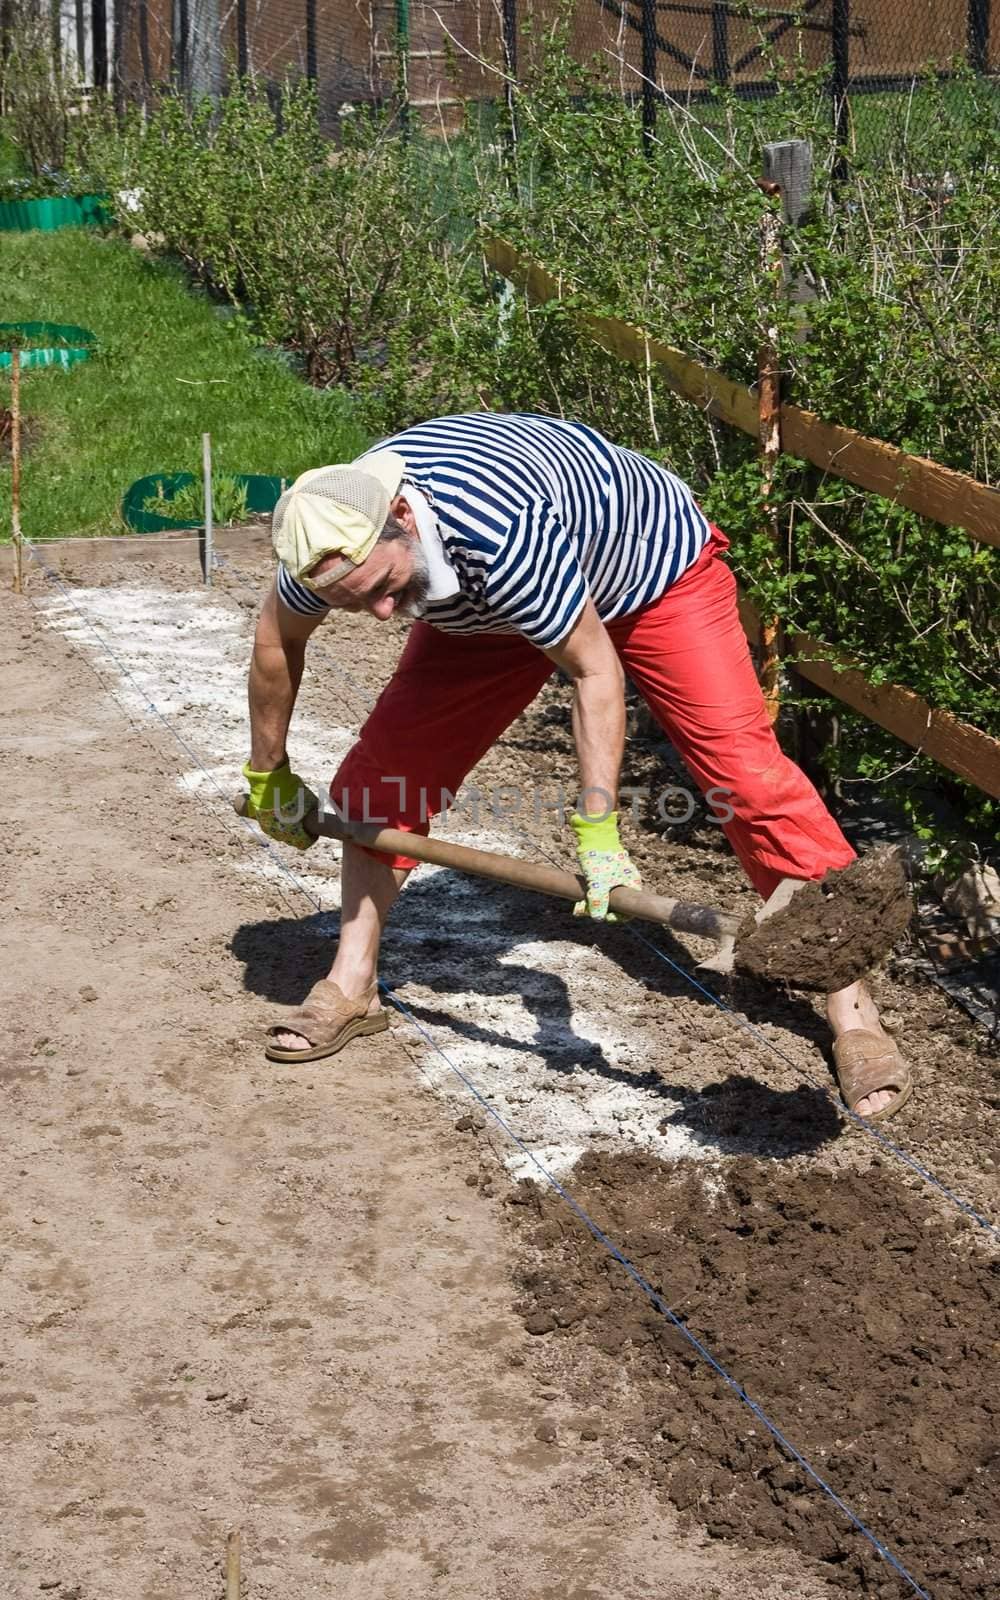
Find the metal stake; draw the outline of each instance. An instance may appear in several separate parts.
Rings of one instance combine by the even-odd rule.
[[[203,582],[208,586],[212,586],[213,548],[212,456],[210,433],[204,432],[202,436],[203,448],[204,514],[204,529],[202,545]]]

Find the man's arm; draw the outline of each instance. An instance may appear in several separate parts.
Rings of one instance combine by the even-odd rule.
[[[574,684],[573,729],[580,771],[581,807],[585,814],[599,816],[616,809],[619,777],[625,738],[624,674],[610,636],[589,598],[579,619],[568,636],[545,654],[572,678]]]
[[[258,773],[269,772],[281,766],[286,758],[286,738],[304,666],[306,643],[326,614],[307,616],[293,611],[279,600],[276,587],[272,586],[262,608],[257,624],[248,686],[251,732],[250,767]]]

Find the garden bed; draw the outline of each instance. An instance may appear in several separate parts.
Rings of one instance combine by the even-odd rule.
[[[995,1390],[995,1266],[953,1205],[835,1111],[813,1002],[744,985],[722,994],[734,1014],[723,1014],[626,927],[592,929],[546,901],[425,869],[414,876],[391,923],[382,973],[413,1019],[310,1070],[274,1071],[260,1057],[261,1031],[325,969],[336,921],[338,870],[332,846],[284,859],[305,895],[234,819],[228,800],[246,753],[245,675],[250,629],[270,563],[231,558],[206,592],[189,564],[85,568],[65,592],[34,575],[10,637],[11,737],[28,783],[15,824],[19,959],[5,970],[12,1133],[6,1153],[15,1334],[4,1376],[2,1483],[16,1581],[28,1592],[50,1577],[121,1600],[145,1586],[215,1600],[227,1529],[243,1526],[246,1580],[264,1597],[321,1588],[479,1600],[551,1593],[582,1600],[686,1594],[827,1600],[847,1587],[900,1597],[905,1591],[820,1492],[798,1482],[735,1395],[665,1327],[638,1289],[544,1192],[522,1205],[529,1151],[555,1172],[823,1474],[940,1600],[986,1594],[990,1479],[976,1420]],[[918,1090],[888,1133],[976,1208],[997,1216],[1000,1115],[986,1039],[938,991],[885,971],[877,998],[904,1029]],[[341,615],[324,624],[312,647],[292,749],[305,774],[318,782],[346,749],[402,645],[403,628]],[[671,843],[644,829],[629,840],[650,887],[738,907],[753,900],[717,834],[694,818]],[[474,775],[483,791],[572,773],[565,690],[554,686],[513,727]],[[562,832],[527,815],[509,823],[455,821],[469,843],[565,858]],[[36,817],[57,782],[65,795],[39,848]],[[633,745],[625,781],[648,781],[650,753]],[[489,1116],[491,1106],[520,1134],[520,1151]],[[658,934],[653,944],[683,964],[683,948]]]

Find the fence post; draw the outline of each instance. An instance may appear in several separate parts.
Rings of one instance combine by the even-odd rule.
[[[408,80],[410,37],[410,9],[409,0],[395,0],[397,68],[397,91],[401,126],[404,137],[409,134],[409,89]]]
[[[11,507],[12,536],[15,554],[14,592],[21,594],[23,579],[23,554],[20,515],[20,347],[15,343],[11,352],[11,460],[12,464]]]
[[[783,221],[786,227],[797,228],[803,221],[811,203],[812,169],[812,152],[810,142],[803,140],[787,140],[766,144],[763,151],[765,180],[780,186]],[[783,266],[783,281],[787,292],[793,303],[801,305],[815,298],[813,289],[803,274],[789,269],[786,256]],[[800,327],[799,336],[804,336],[805,329]]]
[[[112,21],[111,56],[111,85],[115,109],[119,116],[123,113],[126,101],[126,35],[130,20],[131,5],[128,0],[113,0],[111,13]]]
[[[149,36],[148,0],[137,0],[137,26],[139,57],[142,80],[142,104],[147,104],[152,86],[152,77]]]
[[[513,153],[517,140],[516,103],[516,87],[518,60],[517,39],[517,0],[503,0],[501,18],[503,63],[506,76],[505,87],[505,99],[507,114],[507,126],[505,137],[509,153]]]
[[[641,72],[642,94],[642,141],[644,151],[648,156],[651,152],[656,123],[657,78],[658,58],[656,0],[641,0]]]
[[[178,86],[182,92],[186,92],[188,85],[190,51],[189,53],[190,33],[189,0],[173,0],[172,13],[172,67]]]
[[[95,87],[100,90],[106,90],[108,86],[108,48],[107,9],[105,0],[93,0],[91,11],[91,29],[93,60],[93,78]]]
[[[318,74],[318,44],[316,0],[305,0],[305,65],[306,77],[315,84]]]
[[[780,296],[789,289],[789,277],[782,249],[782,225],[799,225],[808,207],[812,162],[811,147],[807,141],[790,140],[764,145],[764,176],[759,185],[770,201],[780,199],[780,210],[770,203],[761,217],[760,266],[766,301],[772,312],[758,356],[759,441],[761,454],[763,512],[779,562],[784,559],[772,489],[777,461],[781,450],[781,386],[776,311]],[[776,722],[780,708],[780,673],[781,655],[780,622],[777,617],[762,617],[758,642],[760,661],[759,675],[770,720]]]
[[[772,500],[773,479],[781,445],[781,399],[776,310],[782,287],[781,214],[775,205],[767,203],[762,214],[760,224],[760,269],[768,322],[758,354],[758,436],[761,454],[762,511],[779,563],[781,559],[781,543],[776,508]],[[759,632],[759,677],[770,722],[776,722],[780,709],[780,618],[761,616]],[[765,177],[759,184],[769,203],[780,196],[780,185]]]
[[[241,79],[248,76],[249,62],[247,18],[247,0],[236,0],[237,71]]]
[[[990,16],[990,0],[968,0],[967,30],[968,40],[968,58],[970,67],[979,74],[986,75],[989,70]]]
[[[728,40],[729,5],[725,3],[712,3],[712,35],[713,77],[716,82],[722,85],[728,84],[730,75]]]
[[[188,87],[195,98],[207,96],[217,100],[223,89],[223,63],[221,31],[220,0],[186,0],[189,6],[187,46]]]
[[[79,78],[85,81],[87,77],[87,31],[83,0],[76,0],[74,21],[76,64]],[[5,24],[4,20],[9,8],[9,0],[0,0],[0,60],[5,59],[8,52],[5,47],[4,32]]]
[[[765,145],[763,150],[765,179],[780,186],[783,224],[787,229],[802,225],[811,204],[812,172],[812,152],[810,142],[803,140],[784,140]],[[828,779],[819,759],[822,752],[838,734],[838,722],[835,714],[819,709],[799,705],[794,712],[795,759],[821,791],[829,790]],[[814,298],[814,291],[803,274],[789,269],[786,253],[783,257],[782,276],[785,292],[794,304],[803,304]],[[808,697],[815,698],[817,692],[791,667],[785,668],[797,699]],[[807,330],[801,325],[796,332],[803,339]]]
[[[849,108],[848,95],[850,79],[850,0],[832,0],[831,26],[832,59],[831,92],[834,128],[838,153],[833,175],[838,182],[843,182],[847,175],[846,150],[849,131]]]

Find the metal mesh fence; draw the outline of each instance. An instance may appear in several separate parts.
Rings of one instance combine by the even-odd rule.
[[[289,72],[316,80],[324,117],[331,123],[343,104],[402,98],[426,122],[455,126],[469,106],[500,101],[508,80],[523,80],[537,66],[557,21],[564,20],[573,57],[591,65],[608,90],[643,102],[648,121],[666,96],[697,104],[721,87],[749,100],[768,98],[784,76],[811,70],[825,87],[834,113],[867,97],[911,94],[915,81],[1000,72],[1000,0],[804,0],[788,8],[752,0],[546,0],[61,0],[63,36],[87,81],[142,99],[166,81],[194,93],[220,93],[234,71],[278,84]]]

